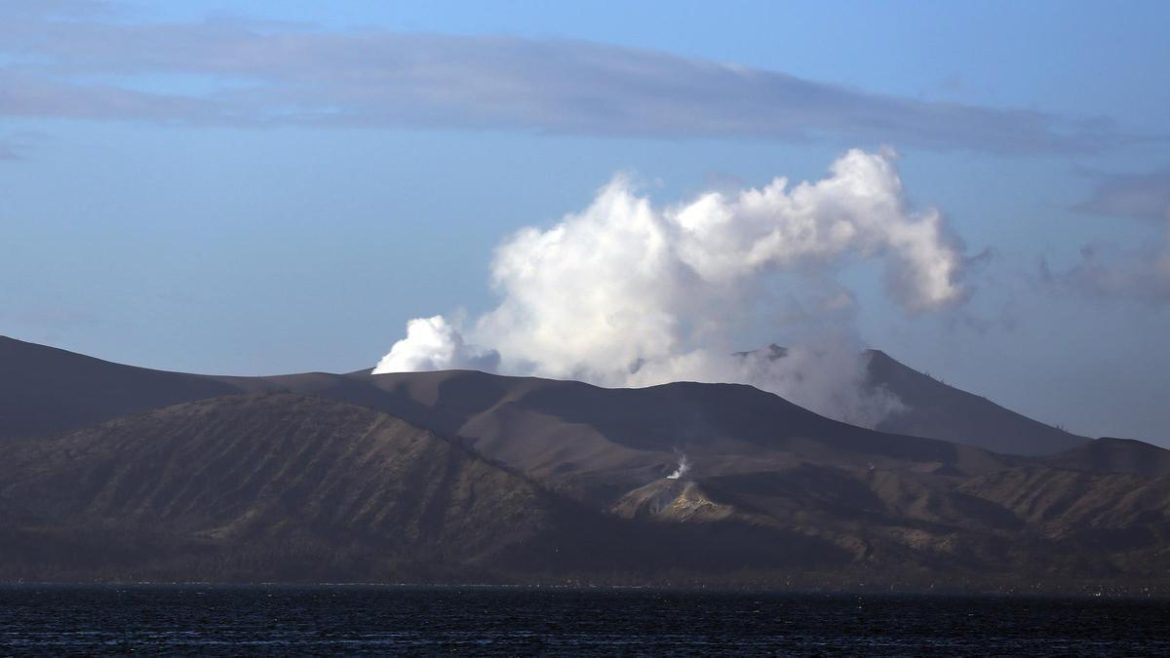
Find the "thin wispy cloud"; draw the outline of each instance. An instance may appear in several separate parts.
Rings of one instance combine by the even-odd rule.
[[[36,18],[40,19],[64,16],[71,16],[75,17],[107,15],[114,12],[116,5],[106,0],[6,0],[0,7],[0,18],[7,20]]]
[[[1121,246],[1110,242],[1100,241],[1083,246],[1076,262],[1066,270],[1054,270],[1045,263],[1041,263],[1041,276],[1046,281],[1094,298],[1131,300],[1147,303],[1163,304],[1170,303],[1170,168],[1139,174],[1111,174],[1093,171],[1086,172],[1097,183],[1085,200],[1072,207],[1076,210],[1095,215],[1131,218],[1151,222],[1162,227],[1163,235],[1140,245]]]
[[[24,159],[28,151],[44,138],[44,134],[32,131],[17,131],[13,132],[0,132],[0,161],[7,160],[15,161]]]
[[[874,93],[808,80],[782,73],[623,47],[575,41],[494,36],[460,36],[379,31],[329,31],[285,24],[229,20],[161,24],[102,18],[103,3],[53,2],[51,13],[17,2],[0,26],[0,116],[89,118],[94,120],[161,121],[234,125],[285,124],[402,128],[483,129],[578,135],[666,138],[735,138],[789,141],[827,140],[842,143],[888,143],[942,150],[957,149],[1008,154],[1097,152],[1128,141],[1104,120],[1072,120],[1041,112],[924,101]],[[190,91],[182,78],[199,77],[211,88]]]
[[[1170,167],[1161,170],[1142,174],[1094,174],[1098,184],[1090,197],[1075,207],[1079,210],[1091,213],[1170,222]]]
[[[7,160],[19,160],[21,157],[19,146],[11,140],[0,136],[0,161]]]
[[[1064,287],[1092,298],[1136,301],[1145,303],[1162,304],[1170,303],[1170,233],[1158,244],[1136,247],[1122,247],[1104,243],[1085,246],[1082,250],[1078,262],[1066,270],[1054,271],[1044,262],[1041,266],[1041,275],[1046,282]]]
[[[69,82],[0,68],[0,114],[17,117],[113,120],[144,120],[162,122],[204,122],[221,120],[221,110],[215,102],[204,99],[139,91],[110,84]]]

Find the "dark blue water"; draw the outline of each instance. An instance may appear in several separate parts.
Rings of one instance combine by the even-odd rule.
[[[0,655],[242,655],[364,655],[452,653],[470,655],[708,655],[839,654],[872,655],[1118,655],[1141,656],[1170,655],[1170,605],[1165,601],[843,596],[606,590],[356,587],[114,587],[0,586]]]

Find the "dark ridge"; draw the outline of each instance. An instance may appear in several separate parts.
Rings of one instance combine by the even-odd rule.
[[[721,528],[639,526],[561,498],[530,481],[491,464],[447,440],[395,418],[362,407],[293,394],[258,394],[213,398],[129,416],[55,438],[16,444],[8,460],[0,464],[0,536],[5,539],[0,577],[128,580],[161,578],[222,580],[459,582],[528,579],[576,573],[628,573],[643,579],[678,568],[717,573],[747,567],[773,569],[797,565],[842,563],[848,556],[828,543],[780,529],[729,524]]]
[[[1004,456],[968,445],[868,430],[829,420],[751,386],[682,382],[640,389],[605,389],[580,383],[457,371],[378,375],[311,373],[261,378],[209,377],[131,368],[7,340],[1,344],[6,397],[4,437],[11,439],[0,465],[0,579],[412,582],[567,582],[807,585],[882,582],[893,588],[949,583],[975,588],[1029,582],[1042,589],[1089,581],[1170,588],[1170,482],[1165,451],[1136,441],[1100,439],[1048,457]],[[691,469],[671,480],[684,453]]]
[[[1139,475],[1149,477],[1161,477],[1170,476],[1170,451],[1141,441],[1126,439],[1104,437],[1086,443],[1071,450],[1057,454],[1045,460],[1046,464],[1059,468],[1097,473],[1117,473]]]
[[[209,377],[145,369],[116,364],[59,349],[38,345],[0,336],[0,439],[44,436],[125,415],[187,401],[235,393],[235,387]]]
[[[910,368],[878,350],[867,350],[869,385],[888,389],[909,407],[905,412],[893,414],[878,425],[877,429],[893,433],[933,438],[976,446],[999,453],[1033,456],[1050,455],[1084,444],[1088,439],[1036,421],[1002,407],[982,397],[957,389]]]

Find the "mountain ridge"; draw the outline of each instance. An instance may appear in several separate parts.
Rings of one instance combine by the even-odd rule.
[[[364,370],[341,374],[318,372],[255,377],[194,374],[148,369],[111,362],[64,350],[0,336],[0,361],[9,376],[0,376],[0,439],[16,434],[44,434],[76,427],[126,413],[178,402],[235,393],[285,390],[307,392],[355,386],[374,377]],[[977,436],[950,426],[956,416],[981,416],[954,410],[952,403],[944,413],[928,414],[895,414],[878,425],[880,431],[968,444],[1007,454],[1054,454],[1082,444],[1088,439],[1063,432],[1003,408],[979,396],[954,389],[908,367],[877,350],[866,352],[884,365],[874,368],[874,358],[870,358],[871,386],[883,386],[911,402],[913,408],[936,405],[937,390],[928,395],[908,393],[906,386],[871,373],[890,369],[897,374],[896,380],[911,378],[919,389],[925,380],[952,398],[977,401],[982,409],[992,409],[997,419],[984,425],[992,428]],[[521,386],[537,382],[568,381],[481,373],[482,377]],[[1027,432],[1037,433],[1039,445],[1020,448],[1014,441]],[[71,371],[65,387],[53,378],[53,373]],[[1004,425],[1012,428],[1008,440],[1002,439]],[[425,379],[425,371],[407,375]],[[361,391],[351,390],[351,397],[361,398]],[[783,348],[772,345],[769,349],[783,353]],[[68,408],[72,414],[60,414],[62,408]],[[575,381],[586,391],[590,385]]]
[[[0,428],[31,428],[53,408],[60,414],[39,431],[3,434],[7,458],[0,461],[0,580],[206,580],[220,582],[440,582],[664,584],[857,588],[862,582],[900,590],[924,590],[938,584],[957,589],[1058,591],[1106,585],[1132,591],[1170,590],[1170,451],[1136,441],[1101,439],[1045,456],[1004,455],[966,444],[869,430],[824,418],[769,393],[744,385],[681,382],[639,389],[606,389],[578,382],[496,376],[472,370],[372,375],[311,373],[252,378],[157,373],[26,344],[0,343],[0,359],[18,350],[20,359],[0,360],[6,394]]]
[[[1003,407],[986,398],[945,384],[900,362],[881,350],[866,350],[867,386],[881,387],[893,394],[908,407],[905,411],[891,413],[874,428],[894,433],[928,437],[975,445],[1000,453],[1031,455],[1048,455],[1079,447],[1089,439],[1037,421]],[[967,418],[967,425],[961,428],[951,420],[956,417]]]
[[[325,399],[285,393],[222,396],[139,413],[49,439],[16,445],[12,458],[0,465],[0,518],[5,519],[6,549],[0,549],[0,577],[152,579],[158,578],[271,579],[302,582],[334,579],[452,581],[532,578],[544,573],[585,573],[598,570],[647,574],[702,562],[704,554],[726,552],[723,542],[702,529],[640,527],[582,506],[423,429],[373,410]],[[791,561],[791,554],[740,554],[739,558],[774,567]],[[777,538],[782,531],[732,527],[727,532]],[[802,553],[811,561],[833,550],[819,545]],[[684,544],[663,553],[663,534]],[[791,543],[818,544],[814,539],[795,537]]]

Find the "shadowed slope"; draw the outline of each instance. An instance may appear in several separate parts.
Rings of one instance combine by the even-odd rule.
[[[987,475],[963,484],[959,491],[1002,506],[1025,523],[1029,534],[1045,537],[1063,556],[1054,551],[1046,566],[1050,571],[1071,570],[1109,575],[1125,574],[1146,576],[1152,584],[1163,582],[1170,564],[1170,477],[1148,478],[1124,474],[1098,474],[1031,467]]]
[[[158,563],[164,559],[204,560],[204,569],[223,570],[220,561],[272,559],[273,577],[300,580],[331,574],[385,577],[405,569],[468,567],[491,561],[557,525],[557,515],[567,514],[565,507],[526,481],[486,463],[442,439],[399,420],[363,408],[293,395],[221,397],[127,417],[56,439],[23,444],[0,468],[0,499],[9,518],[23,519],[20,525],[34,535],[40,528],[84,545],[91,539],[109,551],[109,542],[98,539],[110,528],[151,546],[122,546],[126,560],[108,567],[133,572],[166,569]]]
[[[750,386],[682,383],[639,389],[604,389],[579,383],[456,371],[378,375],[313,373],[264,378],[200,377],[140,370],[50,350],[55,377],[32,378],[24,397],[57,385],[72,390],[116,376],[117,395],[82,399],[76,412],[69,397],[52,398],[77,418],[124,408],[128,393],[155,382],[166,395],[203,395],[213,390],[250,391],[125,415],[68,433],[8,441],[0,469],[0,578],[198,580],[526,582],[583,578],[590,582],[790,583],[909,582],[956,582],[1012,587],[1023,577],[1060,583],[1091,577],[1161,585],[1170,562],[1170,492],[1163,474],[1166,451],[1138,442],[1100,440],[1051,458],[1004,457],[970,446],[865,430],[826,419]],[[691,470],[672,480],[682,452]],[[85,377],[71,380],[75,359]]]
[[[577,383],[481,374],[405,373],[373,377],[363,371],[346,375],[318,373],[265,377],[219,377],[157,371],[116,364],[0,336],[0,439],[27,436],[43,436],[170,404],[235,393],[289,391],[326,396],[376,408],[445,434],[453,434],[494,407],[523,398],[524,408],[573,422],[581,418],[612,438],[621,433],[620,443],[641,442],[638,447],[668,450],[705,428],[739,437],[760,432],[745,425],[757,421],[736,413],[769,407],[773,421],[783,405],[799,411],[784,411],[789,436],[823,430],[825,420],[774,397],[766,404],[759,403],[761,393],[740,385],[733,394],[717,385],[674,384],[646,389],[600,389]],[[877,428],[884,432],[967,444],[1006,454],[1051,455],[1084,444],[1084,439],[1013,413],[985,399],[947,386],[900,363],[881,352],[869,351],[870,385],[886,387],[911,408],[887,419]],[[693,398],[709,395],[720,398],[745,397],[733,405],[737,411],[720,414],[721,427],[711,427],[715,404],[705,404],[694,427],[685,427],[697,413],[689,408]],[[655,428],[657,434],[640,439],[631,432],[636,423]],[[664,437],[659,421],[665,416],[674,436]],[[644,419],[633,419],[621,408],[636,410]],[[832,435],[843,436],[849,432],[833,428]],[[772,349],[782,359],[783,349]],[[594,409],[607,418],[594,417]]]
[[[895,394],[909,409],[892,414],[876,426],[879,430],[901,434],[934,438],[972,445],[1003,454],[1033,455],[1050,455],[1084,444],[1088,439],[1039,422],[1004,408],[984,398],[950,386],[908,367],[878,350],[867,350],[869,385],[882,387]]]
[[[235,386],[208,377],[144,369],[112,363],[66,351],[0,336],[0,439],[29,436],[42,436],[103,421],[123,415],[188,401],[236,392]]]
[[[700,475],[782,468],[803,462],[828,463],[854,468],[876,467],[929,471],[944,469],[957,473],[980,473],[1004,467],[1001,458],[976,448],[926,439],[884,434],[829,420],[751,386],[724,384],[675,383],[640,389],[606,389],[575,382],[494,376],[468,371],[368,375],[371,385],[387,393],[384,409],[462,438],[478,453],[580,497],[607,505],[626,492],[674,471],[680,453],[688,454]],[[327,396],[347,394],[337,389],[317,392]]]
[[[1161,477],[1170,476],[1170,451],[1141,441],[1105,437],[1087,442],[1081,446],[1046,459],[1045,463],[1059,468],[1097,473],[1109,473],[1130,474],[1151,477]]]
[[[10,443],[10,458],[0,464],[0,578],[340,581],[519,581],[586,573],[602,579],[625,573],[635,583],[678,568],[716,574],[743,568],[776,569],[844,562],[849,557],[830,544],[782,529],[730,524],[723,527],[645,526],[614,518],[551,494],[532,482],[482,460],[453,443],[390,416],[361,407],[292,394],[220,397],[126,417],[56,438]]]

